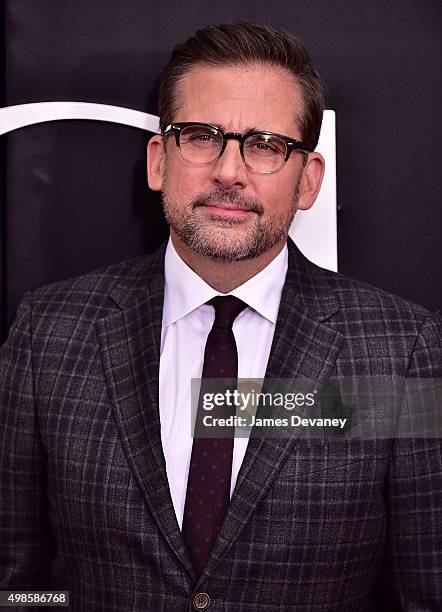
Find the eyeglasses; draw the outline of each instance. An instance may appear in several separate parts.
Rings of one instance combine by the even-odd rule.
[[[215,162],[222,156],[228,140],[237,140],[240,144],[240,153],[244,164],[252,171],[258,173],[273,173],[279,171],[288,159],[293,150],[299,150],[306,155],[314,149],[299,141],[273,132],[252,130],[244,134],[233,132],[224,132],[221,128],[209,124],[193,122],[168,124],[163,133],[163,137],[173,133],[175,137],[176,144],[183,158],[193,164],[209,164]]]

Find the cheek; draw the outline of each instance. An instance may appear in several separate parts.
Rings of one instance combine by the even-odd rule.
[[[292,207],[294,198],[295,188],[292,182],[284,181],[275,186],[275,184],[262,186],[257,189],[257,196],[264,206],[269,215],[280,216],[286,214]]]
[[[180,203],[189,201],[195,197],[195,195],[210,189],[210,181],[207,177],[208,173],[206,169],[201,170],[197,168],[188,166],[185,161],[173,159],[167,163],[165,177],[165,187],[169,196]]]

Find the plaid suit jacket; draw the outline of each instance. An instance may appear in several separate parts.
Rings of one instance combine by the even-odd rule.
[[[159,350],[163,300],[164,246],[158,252],[25,294],[9,337],[0,352],[1,520],[0,589],[68,589],[74,611],[189,611],[195,594],[202,591],[210,596],[209,611],[368,611],[381,610],[434,611],[442,609],[441,581],[441,445],[438,439],[331,440],[273,439],[251,438],[227,515],[206,568],[197,581],[176,520],[169,491],[161,442],[158,403]],[[323,381],[332,376],[394,375],[416,377],[441,376],[441,345],[438,319],[420,307],[350,279],[318,268],[306,260],[289,239],[289,263],[266,377],[301,377]]]

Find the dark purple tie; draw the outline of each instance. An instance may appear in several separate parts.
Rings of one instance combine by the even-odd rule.
[[[229,504],[233,448],[234,427],[222,429],[222,438],[202,438],[194,437],[188,478],[182,530],[188,551],[199,576],[206,564]],[[234,379],[236,388],[238,364],[237,348],[232,328],[233,321],[247,305],[235,296],[217,296],[207,303],[215,307],[215,320],[206,342],[202,375],[202,379]],[[205,389],[203,380],[201,384],[200,400],[196,420],[197,424],[204,413],[201,404],[202,393]],[[231,388],[231,384],[219,382],[216,386],[216,392],[222,392]],[[234,405],[230,413],[235,414]],[[222,416],[228,416],[224,410]]]

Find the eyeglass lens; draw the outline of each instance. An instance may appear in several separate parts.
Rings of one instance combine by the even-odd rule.
[[[223,148],[223,136],[221,132],[207,126],[193,125],[182,129],[180,135],[180,147],[183,157],[193,163],[209,163],[217,160]],[[244,161],[251,169],[260,172],[273,172],[280,169],[284,163],[286,152],[286,145],[284,141],[275,136],[257,133],[250,136],[244,141]]]

